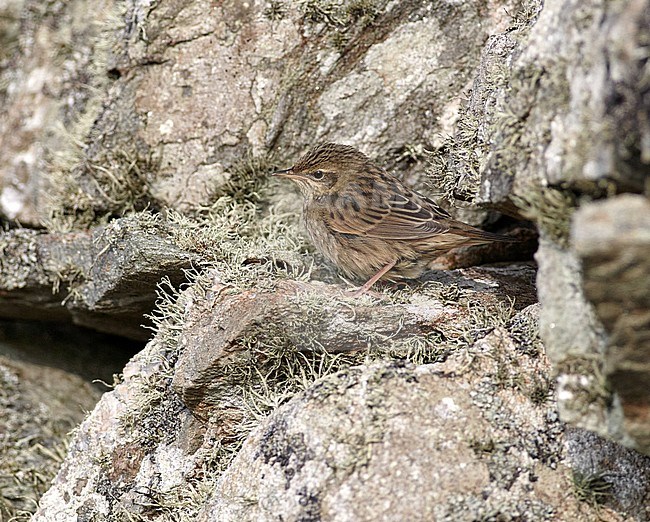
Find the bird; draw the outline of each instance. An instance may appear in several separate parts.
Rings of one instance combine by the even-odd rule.
[[[406,185],[353,146],[332,143],[325,143],[314,146],[291,167],[273,172],[273,176],[289,179],[297,184],[303,198],[303,220],[310,239],[318,251],[350,278],[367,281],[352,296],[364,295],[380,278],[395,282],[420,277],[435,258],[455,248],[501,241],[512,242],[513,238],[488,232],[458,221],[431,199]]]

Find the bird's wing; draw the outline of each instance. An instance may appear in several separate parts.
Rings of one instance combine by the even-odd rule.
[[[403,240],[428,238],[448,231],[450,227],[446,224],[452,217],[430,199],[409,190],[397,183],[391,183],[386,190],[374,194],[370,197],[360,197],[352,192],[344,195],[334,204],[339,206],[339,210],[326,215],[326,224],[331,230],[341,233],[383,239],[399,239]]]

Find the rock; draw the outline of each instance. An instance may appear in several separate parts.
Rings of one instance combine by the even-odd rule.
[[[592,504],[602,503],[607,500],[612,507],[626,515],[628,520],[648,520],[648,487],[650,476],[649,457],[585,430],[569,428],[565,432],[565,445],[567,460],[572,469],[573,492],[580,499]]]
[[[469,368],[483,363],[489,352],[495,373],[500,355],[495,353],[495,345],[508,342],[496,332],[475,346],[466,372],[455,373],[469,361],[416,367],[380,364],[359,367],[330,376],[281,408],[253,432],[222,477],[198,519],[204,521],[303,519],[337,521],[370,520],[446,520],[461,512],[469,518],[478,518],[500,511],[505,515],[524,508],[532,519],[543,519],[564,503],[536,497],[552,475],[560,475],[556,454],[545,466],[527,460],[526,438],[545,440],[543,444],[559,447],[560,428],[557,422],[547,423],[544,412],[531,412],[523,398],[502,401],[499,394]],[[334,412],[347,412],[335,423],[329,422]],[[563,514],[569,517],[576,504],[568,508]]]
[[[405,1],[336,2],[323,9],[316,3],[253,2],[216,4],[206,0],[187,5],[172,3],[152,9],[148,1],[97,3],[83,0],[43,7],[37,0],[12,3],[11,19],[26,19],[20,38],[12,40],[15,51],[2,73],[2,97],[8,116],[1,124],[0,213],[29,226],[47,225],[57,231],[66,226],[87,227],[103,216],[115,217],[133,209],[170,207],[185,211],[206,205],[245,180],[251,161],[271,167],[275,163],[288,164],[313,143],[335,140],[355,145],[408,178],[423,177],[425,150],[441,145],[440,134],[451,132],[463,91],[470,81],[484,41],[490,32],[506,28],[516,1],[504,0],[489,9],[463,3],[421,4]]]
[[[142,326],[143,315],[152,311],[156,297],[156,288],[163,276],[167,276],[175,285],[185,280],[184,269],[188,269],[197,256],[181,250],[170,242],[161,227],[157,228],[141,216],[131,216],[91,231],[48,234],[31,230],[19,229],[0,233],[0,246],[4,254],[0,259],[0,315],[20,319],[67,320],[102,331],[142,340],[150,336]]]
[[[634,0],[617,3],[551,1],[527,3],[516,15],[510,30],[491,36],[483,50],[471,95],[461,111],[455,135],[447,142],[448,158],[437,163],[431,175],[459,197],[535,221],[542,240],[535,256],[540,268],[537,281],[541,310],[540,331],[558,376],[560,414],[562,419],[646,452],[648,419],[645,387],[649,354],[640,348],[646,327],[647,303],[642,299],[631,305],[628,296],[619,298],[612,281],[595,281],[608,265],[594,251],[602,241],[609,242],[603,234],[622,234],[617,225],[609,226],[608,232],[592,230],[599,225],[577,217],[585,232],[571,231],[572,216],[582,204],[589,219],[596,217],[588,201],[623,192],[648,193],[650,170],[650,111],[644,73],[647,61],[633,50],[646,45],[650,23],[650,1]],[[621,259],[641,259],[645,251],[631,242],[619,245]],[[647,268],[641,260],[630,275],[647,281]],[[622,367],[614,360],[633,361],[634,369]],[[647,285],[638,282],[635,290],[644,294]],[[612,240],[607,248],[616,249],[618,244]],[[610,381],[618,371],[618,385]],[[620,386],[627,398],[618,395]],[[591,237],[601,238],[590,245]]]
[[[217,282],[211,289],[212,298],[195,302],[184,318],[184,326],[179,341],[183,351],[178,360],[173,385],[185,403],[195,414],[199,414],[214,401],[212,390],[222,388],[229,378],[229,368],[238,361],[254,361],[263,366],[274,351],[295,350],[306,353],[323,351],[330,354],[378,350],[388,340],[397,347],[419,336],[444,335],[447,330],[471,329],[478,327],[470,310],[446,306],[426,295],[416,295],[410,302],[386,304],[369,301],[347,302],[338,288],[316,283],[308,284],[288,280],[280,283],[273,293],[251,290],[219,300],[220,293],[229,290]],[[498,308],[512,295],[518,295],[510,306],[522,307],[535,300],[531,293],[533,272],[532,267],[523,265],[511,271],[507,268],[476,268],[439,275],[438,287],[430,280],[436,293],[440,284],[454,286],[460,291],[470,292],[478,307]],[[258,339],[258,343],[248,346],[240,341],[249,338]],[[268,344],[268,350],[257,350],[260,341]],[[518,284],[520,292],[511,292]],[[509,277],[501,277],[505,271]]]
[[[9,520],[33,512],[36,504],[49,485],[66,453],[66,444],[71,430],[83,420],[85,413],[93,408],[101,394],[88,383],[72,373],[27,362],[10,360],[0,355],[0,492],[0,519]]]
[[[591,253],[575,251],[569,236],[573,214],[581,204],[616,193],[648,191],[648,114],[645,77],[649,0],[610,2],[552,0],[497,4],[390,2],[149,2],[107,3],[107,10],[85,1],[42,3],[24,0],[24,35],[8,67],[3,61],[0,95],[9,116],[0,128],[4,157],[34,164],[23,181],[12,171],[0,183],[14,191],[0,201],[5,218],[43,193],[49,197],[29,223],[45,222],[51,233],[9,231],[4,248],[9,255],[0,272],[5,310],[43,316],[48,311],[100,328],[136,336],[135,321],[151,305],[154,285],[169,271],[177,287],[183,269],[196,260],[203,264],[189,288],[172,297],[161,293],[154,340],[125,368],[123,383],[107,394],[80,428],[59,473],[33,520],[163,518],[263,520],[278,512],[288,518],[381,518],[578,520],[648,518],[648,460],[574,430],[567,436],[555,413],[552,376],[557,375],[561,418],[639,448],[645,434],[621,418],[639,396],[612,394],[605,377],[624,368],[605,363],[612,338],[627,356],[629,324],[597,306],[605,298],[582,284],[580,262],[591,271]],[[298,198],[265,176],[275,164],[289,165],[313,141],[345,140],[411,181],[422,181],[425,150],[438,150],[431,180],[444,193],[535,222],[540,233],[538,288],[541,307],[535,304],[531,266],[518,264],[431,274],[417,285],[351,302],[340,296],[335,280],[296,232]],[[70,287],[63,312],[45,292],[60,280]],[[131,214],[145,208],[174,217],[163,225]],[[49,41],[63,42],[64,76],[48,52]],[[66,23],[76,8],[93,24],[86,32]],[[460,110],[463,88],[473,82],[472,94]],[[23,118],[26,107],[43,118]],[[584,271],[589,285],[600,275]],[[548,368],[542,339],[555,368]],[[53,82],[53,95],[38,81]],[[62,121],[67,133],[51,132]],[[32,56],[29,45],[42,36]],[[57,31],[70,26],[69,39]],[[472,222],[489,219],[483,211]]]
[[[575,284],[580,280],[580,266],[575,254],[548,240],[542,240],[536,258],[539,268],[537,280],[538,294],[542,306],[540,316],[540,334],[545,343],[548,356],[553,363],[558,375],[558,406],[562,420],[595,431],[609,425],[611,401],[602,373],[602,358],[606,343],[606,335],[580,285]],[[621,433],[608,433],[621,441]]]
[[[521,517],[530,520],[588,520],[590,516],[569,492],[573,487],[563,456],[564,434],[552,408],[530,402],[535,378],[540,376],[528,361],[500,330],[489,335],[471,349],[472,360],[468,363],[466,354],[450,358],[447,362],[413,368],[381,364],[353,369],[330,376],[278,410],[250,435],[240,452],[217,483],[214,492],[197,519],[203,521],[327,520],[332,521],[378,520],[470,520],[499,516],[505,519]],[[648,459],[636,455],[639,482],[625,472],[626,492],[619,496],[614,484],[608,494],[616,496],[633,515],[644,517],[649,492]],[[494,379],[509,356],[521,363],[509,377],[522,380],[519,392],[501,390]],[[570,441],[574,458],[594,440],[581,441],[575,433]],[[342,411],[347,413],[336,424],[329,421]],[[629,451],[617,461],[635,460]]]
[[[532,289],[530,268],[474,268],[446,273],[444,278],[393,294],[392,300],[371,298],[347,302],[334,287],[321,283],[278,282],[276,290],[239,290],[223,284],[218,271],[203,275],[165,308],[167,319],[151,342],[125,368],[124,381],[106,395],[80,428],[53,487],[43,497],[34,521],[64,520],[96,514],[110,520],[128,515],[154,518],[170,512],[199,520],[272,520],[281,515],[287,519],[356,520],[360,519],[415,520],[526,516],[533,520],[592,520],[597,509],[567,493],[573,486],[565,458],[563,428],[556,414],[550,369],[537,334],[537,304],[514,312],[510,292],[518,285]],[[622,488],[596,508],[612,520],[624,519],[613,510],[630,491]],[[648,500],[648,481],[644,478],[634,484],[633,498]],[[375,314],[355,322],[371,303]],[[348,324],[347,328],[326,329],[328,323]],[[520,281],[506,290],[499,280]],[[382,324],[383,334],[368,327]]]
[[[9,220],[16,220],[26,226],[40,226],[53,208],[47,204],[52,188],[50,177],[56,163],[61,166],[76,162],[81,158],[78,139],[82,128],[87,133],[94,117],[84,119],[82,115],[102,110],[95,93],[107,88],[106,56],[110,46],[106,40],[110,31],[111,18],[107,15],[116,9],[112,1],[91,2],[84,0],[45,5],[36,0],[2,2],[3,29],[0,35],[0,85],[0,99],[4,114],[0,121],[0,215]],[[69,195],[81,204],[78,193]]]
[[[568,222],[575,203],[567,189],[600,197],[608,186],[623,191],[645,191],[645,180],[650,172],[649,125],[645,115],[649,110],[644,88],[643,72],[646,62],[631,50],[644,44],[650,20],[647,0],[630,0],[614,5],[591,2],[574,3],[563,0],[542,2],[530,1],[520,8],[507,31],[491,35],[483,49],[470,96],[461,111],[454,137],[447,142],[448,157],[433,169],[434,181],[443,185],[460,199],[471,200],[512,215],[523,215],[534,220],[543,235],[551,239],[568,238]],[[556,189],[562,197],[553,196]]]
[[[572,3],[561,0],[544,2],[542,10],[531,9],[522,16],[520,35],[526,37],[514,46],[505,62],[507,74],[498,92],[491,94],[496,103],[489,105],[492,146],[482,177],[480,198],[486,201],[497,201],[513,193],[532,198],[526,191],[547,186],[569,188],[586,193],[601,194],[603,185],[610,183],[622,190],[644,191],[644,180],[650,171],[650,158],[646,136],[650,130],[643,116],[649,109],[643,86],[644,60],[634,54],[633,49],[647,38],[650,12],[648,0],[631,0],[614,5],[605,5],[594,2]],[[494,86],[486,82],[482,87],[488,89]],[[494,64],[493,71],[504,65]]]
[[[572,244],[581,261],[584,293],[595,308],[595,312],[608,334],[604,357],[603,373],[620,400],[623,415],[611,420],[617,430],[623,432],[628,445],[650,455],[650,390],[647,385],[650,380],[650,274],[650,204],[645,197],[633,195],[621,195],[608,200],[585,205],[575,214],[572,229]]]

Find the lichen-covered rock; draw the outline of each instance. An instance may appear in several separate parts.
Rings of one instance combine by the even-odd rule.
[[[567,440],[555,413],[538,394],[544,383],[543,359],[524,357],[503,331],[494,332],[478,343],[468,352],[441,363],[413,368],[382,364],[356,368],[327,377],[281,408],[253,432],[220,480],[198,519],[202,522],[296,520],[354,521],[358,520],[411,521],[477,520],[490,518],[536,520],[586,520],[595,515],[566,493],[574,488],[563,448],[570,443],[573,458],[589,453],[589,445],[606,443],[574,434]],[[628,463],[630,472],[619,476],[622,483],[605,480],[606,485],[626,490],[615,501],[632,516],[645,520],[649,489],[648,460],[624,449],[615,461]],[[501,367],[515,359],[520,362],[516,370]],[[335,423],[329,422],[333,415],[338,418],[341,411],[346,413]],[[601,461],[589,471],[602,469]],[[607,517],[618,519],[609,511]]]
[[[44,4],[38,0],[12,0],[1,5],[3,25],[0,33],[0,100],[2,110],[0,120],[0,217],[38,227],[51,209],[47,203],[52,189],[51,176],[57,167],[80,161],[79,140],[83,140],[102,104],[97,92],[104,92],[110,82],[107,73],[107,53],[111,43],[112,15],[117,12],[116,2],[109,0],[76,0],[69,2],[56,1]],[[78,194],[68,194],[72,202]]]
[[[373,0],[361,2],[227,2],[217,5],[209,2],[169,3],[150,10],[148,2],[135,2],[133,13],[140,30],[131,34],[123,67],[139,75],[143,63],[147,67],[132,93],[134,110],[143,120],[138,134],[149,149],[160,151],[160,173],[150,189],[155,199],[178,208],[207,201],[211,195],[220,194],[239,173],[245,155],[266,156],[271,150],[279,161],[289,162],[308,146],[320,141],[342,141],[362,148],[391,167],[398,165],[405,176],[424,169],[412,161],[423,157],[423,150],[439,144],[438,133],[450,131],[462,92],[471,77],[484,38],[497,27],[505,27],[512,2],[502,2],[503,9],[484,9],[472,4],[449,2],[423,5],[417,2]]]
[[[1,273],[11,299],[22,294],[52,304],[44,295],[60,260],[70,292],[66,310],[85,324],[132,323],[152,301],[150,290],[167,269],[177,275],[193,261],[201,266],[188,272],[195,281],[174,300],[161,290],[155,338],[125,369],[123,382],[104,398],[80,430],[52,488],[43,498],[35,520],[270,519],[276,511],[290,519],[394,518],[575,520],[648,518],[648,459],[589,436],[565,436],[553,410],[553,376],[557,375],[561,417],[639,448],[644,432],[620,419],[634,410],[609,387],[608,344],[630,325],[592,306],[600,302],[582,282],[580,261],[591,259],[590,251],[576,251],[569,238],[572,214],[581,203],[621,191],[648,191],[648,135],[646,67],[648,0],[611,2],[559,0],[476,4],[451,1],[426,4],[410,1],[193,2],[133,0],[92,13],[93,31],[73,33],[83,44],[57,99],[69,102],[61,109],[39,89],[21,95],[25,78],[7,71],[33,71],[24,40],[10,68],[2,68],[10,126],[0,128],[3,137],[16,130],[7,158],[32,145],[20,115],[25,106],[44,109],[40,135],[63,120],[69,136],[50,132],[38,160],[49,199],[40,216],[54,233],[8,232],[8,267]],[[297,199],[265,175],[275,163],[289,164],[307,145],[319,140],[347,141],[411,180],[421,180],[423,150],[434,148],[432,180],[446,193],[534,221],[541,235],[538,282],[541,307],[539,328],[555,370],[549,370],[540,340],[535,302],[530,265],[471,269],[427,276],[415,286],[353,301],[341,297],[335,278],[309,250],[297,229]],[[78,3],[24,1],[28,34],[58,35],[57,17],[66,20]],[[474,79],[468,103],[458,112],[463,89]],[[144,217],[145,229],[125,227]],[[151,212],[115,219],[148,206]]]
[[[66,452],[66,444],[70,431],[80,423],[86,412],[93,408],[99,397],[100,393],[77,375],[59,369],[21,361],[13,360],[0,356],[0,520],[26,520],[57,471],[58,467]]]
[[[305,354],[315,351],[336,354],[356,353],[360,350],[388,350],[396,353],[417,350],[419,342],[424,343],[433,336],[440,335],[444,338],[464,329],[468,332],[483,326],[482,321],[490,321],[489,316],[493,313],[498,321],[508,312],[503,303],[520,309],[536,300],[532,292],[533,268],[524,264],[513,268],[475,268],[441,276],[442,281],[431,280],[405,301],[379,303],[369,299],[349,303],[338,288],[323,284],[281,281],[272,293],[253,289],[219,300],[220,292],[228,292],[228,288],[216,281],[207,299],[194,303],[185,316],[183,329],[178,341],[182,349],[172,384],[187,406],[199,415],[215,401],[213,391],[221,389],[229,379],[233,364],[256,362],[264,364],[274,351],[281,353],[284,349],[297,350]],[[451,291],[471,295],[479,317],[472,310],[443,304],[439,299],[446,285]],[[269,351],[255,349],[262,339],[269,345]],[[258,343],[250,345],[241,342],[242,338],[256,338]],[[516,295],[512,303],[507,300]],[[445,352],[441,345],[440,356]]]
[[[515,194],[534,207],[542,189],[550,186],[598,195],[609,185],[621,191],[641,192],[650,170],[650,151],[647,139],[650,129],[646,115],[649,109],[644,82],[645,59],[632,50],[647,43],[650,12],[648,0],[630,0],[617,3],[583,2],[552,0],[540,4],[531,2],[523,9],[510,34],[496,35],[484,49],[481,67],[487,68],[476,81],[469,111],[474,116],[480,114],[475,124],[479,132],[479,174],[481,178],[480,200],[498,203]],[[531,216],[540,222],[542,209],[534,208]],[[487,109],[482,115],[476,111]]]
[[[447,161],[437,161],[431,175],[459,197],[489,204],[506,213],[524,215],[535,222],[542,240],[535,256],[540,268],[537,282],[541,308],[540,331],[558,373],[560,414],[564,420],[609,436],[635,448],[647,448],[645,408],[632,406],[639,394],[622,409],[621,398],[611,393],[619,388],[608,381],[612,347],[608,348],[607,329],[612,330],[610,325],[631,316],[619,306],[595,313],[588,292],[593,291],[593,281],[582,280],[581,262],[588,239],[583,237],[580,247],[570,242],[571,219],[575,210],[588,201],[623,192],[648,193],[650,172],[650,99],[647,94],[646,59],[634,50],[647,47],[650,36],[650,1],[632,0],[612,3],[554,0],[543,2],[529,2],[518,12],[509,31],[493,35],[485,45],[471,95],[460,114],[455,135],[449,140]],[[635,350],[633,360],[644,368],[649,361],[646,351]],[[626,244],[621,251],[622,258],[639,256],[636,247]],[[649,278],[643,261],[629,273]],[[647,316],[648,307],[642,300],[632,316]],[[630,428],[637,432],[633,439],[627,432]]]
[[[261,287],[257,292],[224,285],[218,271],[203,275],[164,308],[156,338],[125,367],[124,381],[104,397],[80,428],[56,480],[41,502],[35,521],[76,519],[117,520],[130,517],[161,521],[170,517],[206,520],[293,520],[318,518],[325,520],[452,520],[498,516],[536,520],[591,520],[597,511],[614,520],[624,520],[616,511],[643,512],[625,502],[626,495],[648,502],[648,479],[644,476],[606,497],[598,497],[599,508],[571,495],[574,479],[566,461],[563,427],[556,414],[551,373],[537,333],[538,306],[525,306],[524,280],[532,290],[530,266],[478,269],[447,273],[444,281],[392,294],[392,300],[348,301],[335,288],[321,283],[278,282],[273,292]],[[523,302],[512,304],[512,288],[507,291],[498,281],[518,279]],[[373,301],[375,317],[355,323]],[[610,468],[604,458],[592,472],[606,474]],[[350,325],[346,328],[328,330],[320,321]],[[573,444],[575,458],[591,448]],[[365,328],[374,320],[382,321],[382,331]],[[641,456],[636,468],[643,471],[648,463]],[[581,483],[585,500],[591,489]],[[249,310],[237,315],[227,310]]]
[[[570,428],[565,431],[565,444],[567,460],[572,469],[572,490],[576,497],[593,505],[606,502],[624,515],[627,520],[637,520],[644,521],[650,519],[650,504],[648,500],[648,486],[650,479],[650,458],[635,451],[585,430]]]
[[[36,0],[26,0],[7,7],[14,22],[6,37],[15,43],[2,68],[2,97],[7,116],[0,124],[0,193],[0,211],[5,217],[35,226],[44,221],[50,228],[80,227],[148,205],[186,210],[209,203],[215,197],[228,193],[248,175],[250,162],[288,162],[316,141],[337,140],[355,145],[405,175],[422,174],[424,151],[441,145],[440,134],[451,132],[463,91],[469,83],[485,38],[493,31],[505,29],[516,1],[504,0],[489,7],[453,2],[426,4],[404,0],[274,2],[152,2],[135,0],[128,2],[74,0],[44,5]],[[15,38],[18,19],[25,20],[20,38]]]
[[[601,433],[609,434],[605,427],[611,425],[621,432],[631,446],[650,455],[650,342],[650,233],[650,204],[645,197],[634,195],[621,195],[612,199],[585,205],[575,214],[572,229],[572,244],[581,262],[584,294],[594,306],[595,313],[608,333],[602,370],[617,395],[622,412],[615,411],[618,421],[603,423],[595,428]]]
[[[150,336],[142,326],[143,315],[152,311],[155,302],[157,285],[165,275],[175,285],[186,279],[183,271],[199,258],[194,254],[181,250],[170,241],[163,225],[146,213],[114,221],[108,225],[89,231],[61,233],[47,233],[22,229],[0,232],[0,312],[2,316],[20,319],[67,320],[102,331],[142,340]]]
[[[542,240],[536,258],[538,265],[538,292],[540,303],[545,303],[540,313],[540,334],[544,340],[548,355],[558,372],[558,407],[562,418],[567,422],[595,431],[609,425],[610,409],[617,406],[611,403],[603,372],[603,356],[606,345],[606,334],[587,299],[579,282],[581,275],[579,262],[574,253],[548,240]],[[622,440],[620,431],[608,434]]]

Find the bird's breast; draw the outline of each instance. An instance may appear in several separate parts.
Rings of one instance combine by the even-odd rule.
[[[338,249],[334,238],[331,231],[327,227],[323,219],[320,210],[312,205],[305,205],[303,212],[304,224],[310,238],[316,249],[332,262],[338,265]]]
[[[318,251],[350,277],[362,280],[370,277],[387,264],[406,255],[413,253],[410,248],[403,252],[405,245],[400,242],[391,242],[358,234],[343,233],[330,229],[323,218],[325,210],[311,205],[305,205],[303,213],[305,226],[312,242]]]

